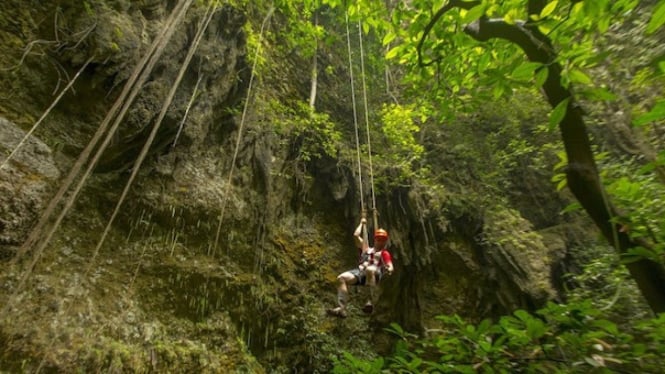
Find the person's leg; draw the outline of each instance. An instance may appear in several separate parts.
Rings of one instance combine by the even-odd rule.
[[[338,284],[337,291],[337,298],[338,304],[342,309],[346,309],[348,298],[348,286],[356,283],[356,277],[350,272],[344,272],[337,277]]]
[[[368,314],[373,313],[373,306],[374,294],[376,285],[376,281],[377,267],[374,265],[369,265],[365,270],[366,280],[366,284],[369,288],[369,297],[366,303],[363,308],[363,311]]]
[[[348,271],[340,274],[337,278],[338,283],[337,290],[337,297],[338,307],[328,311],[332,314],[342,317],[346,317],[346,310],[348,299],[348,286],[356,284],[358,281],[357,275],[352,271]]]
[[[377,268],[376,265],[371,265],[366,267],[365,272],[366,278],[366,282],[367,286],[372,287],[376,286],[376,278],[375,276],[377,272]]]

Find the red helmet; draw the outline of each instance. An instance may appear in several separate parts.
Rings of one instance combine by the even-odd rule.
[[[389,236],[387,231],[381,228],[376,230],[375,231],[374,236],[375,240],[378,239],[380,239],[387,240]]]

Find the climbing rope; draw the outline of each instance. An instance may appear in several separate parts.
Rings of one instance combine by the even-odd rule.
[[[368,153],[368,157],[370,181],[372,204],[373,219],[374,229],[378,228],[378,212],[376,206],[372,160],[371,141],[370,134],[369,119],[368,112],[369,114],[366,84],[364,64],[364,52],[362,34],[362,25],[360,19],[358,22],[359,47],[360,51],[361,73],[363,86],[364,114],[365,119]]]
[[[373,170],[371,154],[371,143],[369,123],[369,115],[364,64],[364,52],[362,38],[362,25],[360,19],[358,22],[359,45],[360,53],[361,77],[363,94],[364,114],[367,141],[369,170],[374,228],[378,228],[378,213],[376,207],[376,201],[374,185]],[[362,179],[362,173],[359,134],[359,128],[356,105],[351,46],[348,10],[346,13],[346,27],[347,45],[349,61],[349,71],[352,96],[352,102],[354,121],[359,181],[359,186],[362,217],[365,218],[366,210],[364,200],[364,195]]]
[[[347,45],[349,64],[349,70],[353,115],[357,155],[358,173],[360,197],[361,208],[361,212],[365,213],[364,196],[362,178],[362,171],[360,147],[359,136],[359,130],[356,105],[354,80],[352,58],[349,24],[349,16],[347,10],[346,15],[346,27]]]

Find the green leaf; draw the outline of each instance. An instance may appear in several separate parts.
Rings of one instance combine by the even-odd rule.
[[[576,83],[587,84],[591,84],[592,82],[591,78],[583,72],[582,71],[577,69],[574,69],[569,71],[569,78],[571,82]]]
[[[580,94],[585,97],[593,100],[602,101],[611,101],[616,100],[617,96],[606,88],[601,87],[599,88],[592,88],[580,91]]]
[[[516,310],[513,314],[521,320],[524,321],[526,321],[532,318],[530,314],[527,311],[519,309],[520,310]]]
[[[369,32],[370,26],[367,22],[364,22],[360,25],[362,25],[362,31],[366,34],[370,33]]]
[[[565,116],[570,99],[570,97],[561,101],[553,110],[550,115],[549,122],[549,127],[552,131],[561,121]]]
[[[585,11],[587,15],[594,16],[603,13],[603,10],[605,6],[607,1],[605,0],[596,0],[594,1],[585,1],[583,2]]]
[[[384,359],[381,357],[378,358],[372,362],[371,372],[380,372],[384,364]]]
[[[533,339],[537,339],[541,337],[546,333],[547,329],[542,321],[534,318],[533,318],[526,322],[527,332],[529,337]]]
[[[536,72],[536,76],[535,78],[536,84],[538,87],[542,87],[542,86],[546,81],[549,73],[549,69],[543,66],[544,67],[540,69]]]
[[[638,247],[631,248],[627,251],[626,255],[629,256],[633,256],[637,259],[647,259],[654,260],[658,261],[658,254],[653,251],[654,250],[648,249],[640,246],[636,246]]]
[[[656,165],[654,162],[650,162],[639,168],[638,173],[638,174],[643,175],[644,175],[648,174],[652,172],[656,169]]]
[[[478,72],[482,73],[489,67],[491,54],[489,53],[483,53],[480,57],[477,64]]]
[[[525,62],[518,66],[512,71],[511,75],[512,79],[521,81],[528,80],[532,78],[535,70],[542,66],[542,63],[530,62]]]
[[[574,202],[565,207],[561,212],[562,214],[565,213],[581,210],[582,207],[580,203],[576,202]]]
[[[474,21],[480,18],[484,13],[486,8],[486,4],[480,4],[468,10],[464,16],[462,23],[469,23]]]
[[[542,10],[540,14],[540,19],[542,19],[546,17],[552,13],[555,9],[558,3],[558,1],[556,0],[547,4]]]
[[[477,327],[478,332],[483,334],[487,332],[490,328],[492,324],[491,320],[487,319],[484,319]]]
[[[647,34],[650,34],[654,32],[661,26],[665,23],[665,1],[661,1],[654,9],[652,16],[647,26],[646,31]]]
[[[391,49],[386,53],[385,57],[387,60],[395,58],[401,51],[402,49],[402,47],[398,45],[398,46],[395,47]]]
[[[515,24],[515,23],[519,16],[519,13],[517,9],[510,9],[503,18],[505,22],[512,25]]]
[[[388,32],[384,37],[382,41],[382,43],[384,46],[389,44],[391,42],[396,38],[396,33],[390,32]]]
[[[593,325],[598,327],[611,334],[615,335],[619,334],[619,331],[615,323],[612,322],[608,320],[600,319],[598,320],[593,321]]]
[[[404,331],[399,324],[393,322],[389,325],[390,327],[385,330],[392,333],[393,333],[403,338],[404,336]]]
[[[598,30],[602,33],[605,33],[609,28],[611,22],[611,18],[609,17],[603,17],[598,20],[597,25]]]
[[[498,99],[499,98],[503,95],[505,91],[505,87],[501,82],[497,82],[492,91],[494,99]]]
[[[647,348],[645,344],[639,343],[637,343],[632,345],[632,350],[635,357],[639,357],[643,355],[646,351]]]
[[[641,115],[633,120],[633,125],[639,127],[652,122],[660,120],[665,118],[665,100],[656,103],[650,111],[646,113]]]
[[[478,343],[479,346],[483,352],[490,352],[492,347],[492,346],[491,342],[483,339],[484,340],[479,340]]]
[[[347,16],[349,17],[350,21],[356,13],[356,7],[352,6],[348,6],[347,9]]]

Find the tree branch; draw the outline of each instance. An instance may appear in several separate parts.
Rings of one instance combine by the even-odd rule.
[[[551,106],[555,107],[565,100],[569,99],[565,115],[559,124],[560,131],[568,159],[566,174],[569,188],[610,244],[614,246],[620,254],[626,254],[630,250],[644,245],[643,240],[630,237],[629,233],[619,229],[618,223],[613,222],[613,217],[617,216],[616,208],[608,200],[599,176],[581,108],[574,102],[572,91],[561,84],[562,68],[556,61],[556,52],[549,37],[541,33],[536,25],[525,22],[509,24],[501,19],[490,19],[482,17],[463,28],[466,34],[479,41],[485,41],[496,38],[506,40],[520,47],[530,61],[542,63],[548,70],[548,76],[542,87],[543,92]],[[665,311],[665,268],[661,263],[645,258],[625,264],[652,310],[657,313]],[[423,62],[422,49],[425,40],[441,17],[453,8],[470,9],[480,4],[479,1],[450,0],[435,13],[425,28],[417,45],[418,61],[420,66],[430,65],[437,61]],[[529,0],[527,4],[529,14],[540,14],[547,2],[542,0]],[[570,0],[573,4],[580,0]]]
[[[418,61],[419,66],[423,67],[431,65],[438,60],[434,60],[427,63],[423,63],[422,53],[422,49],[424,42],[433,28],[442,16],[449,11],[454,8],[470,9],[482,3],[479,1],[471,1],[451,0],[441,7],[432,17],[429,22],[425,27],[422,35],[417,45],[417,49]]]
[[[524,23],[509,24],[501,20],[481,18],[466,27],[463,31],[478,41],[485,41],[495,38],[505,39],[519,46],[531,61],[543,63],[548,68],[548,77],[541,88],[551,106],[555,107],[565,99],[570,99],[564,117],[559,124],[559,127],[569,163],[566,172],[569,188],[610,244],[616,248],[623,255],[633,248],[644,246],[643,240],[631,238],[628,233],[618,228],[618,224],[613,222],[613,217],[617,216],[616,208],[609,202],[600,180],[581,108],[574,102],[572,91],[561,84],[562,66],[556,62],[556,54],[548,37],[539,32],[536,28],[527,28]],[[636,281],[643,295],[654,312],[665,312],[665,290],[662,286],[665,282],[665,269],[663,265],[649,259],[645,258],[626,264],[632,276]]]

